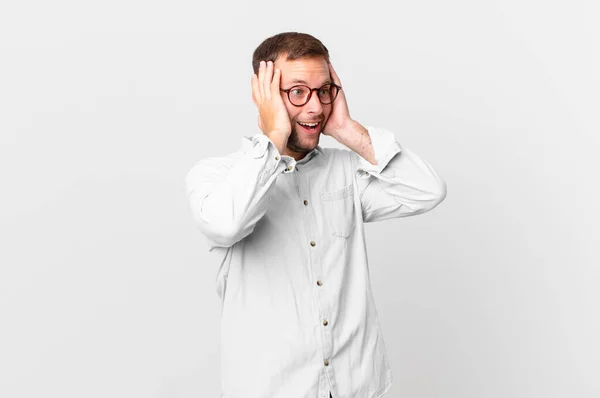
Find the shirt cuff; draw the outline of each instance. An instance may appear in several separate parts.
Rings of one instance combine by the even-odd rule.
[[[261,133],[253,136],[252,137],[246,136],[242,138],[242,145],[244,153],[253,158],[258,159],[267,157],[264,169],[259,178],[260,185],[264,185],[270,176],[274,174],[293,172],[296,166],[296,161],[293,157],[285,155],[281,155],[273,142],[265,135]]]
[[[365,174],[367,176],[370,174],[380,174],[387,165],[396,154],[400,153],[402,149],[400,145],[396,140],[394,133],[384,128],[378,128],[371,126],[364,126],[367,128],[371,141],[374,152],[377,165],[372,164],[360,156],[358,156],[358,171]]]
[[[269,142],[274,146],[272,142],[266,135],[262,134],[257,134],[253,136],[246,136],[242,137],[242,148],[244,152],[249,156],[253,158],[259,158],[263,157],[268,148]]]

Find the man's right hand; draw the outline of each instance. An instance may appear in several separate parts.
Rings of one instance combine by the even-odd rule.
[[[258,125],[261,130],[275,145],[282,155],[287,143],[291,131],[291,125],[288,114],[280,93],[280,85],[281,71],[278,69],[273,71],[274,66],[272,61],[265,62],[261,60],[258,75],[253,74],[252,79],[252,98],[259,111],[258,121]]]

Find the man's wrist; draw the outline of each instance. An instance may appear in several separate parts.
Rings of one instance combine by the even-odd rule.
[[[350,119],[345,126],[336,131],[331,134],[331,137],[335,139],[339,142],[345,145],[351,139],[357,135],[357,131],[358,132],[368,131],[361,124],[354,120]]]
[[[347,147],[359,155],[373,165],[377,165],[371,138],[367,127],[352,119],[334,138]]]
[[[358,122],[354,120],[350,120],[344,127],[335,132],[332,136],[335,139],[339,142],[351,148],[355,146],[354,144],[358,138],[362,137],[364,134],[368,134],[368,130]]]
[[[283,137],[278,133],[272,133],[270,134],[265,134],[273,144],[278,151],[280,155],[283,155],[287,144],[287,141],[288,137]]]

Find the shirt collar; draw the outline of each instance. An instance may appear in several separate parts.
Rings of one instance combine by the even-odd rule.
[[[245,152],[250,152],[255,151],[255,157],[259,157],[263,154],[267,147],[267,140],[258,138],[265,135],[261,133],[259,133],[252,136],[242,136],[242,147]],[[296,162],[300,164],[307,163],[313,157],[318,154],[324,154],[323,148],[319,145],[310,152],[302,159]],[[254,148],[258,146],[255,150]]]
[[[306,155],[305,157],[298,161],[295,162],[298,164],[302,164],[306,163],[316,155],[319,154],[323,155],[323,151],[320,145],[318,145],[318,146]]]

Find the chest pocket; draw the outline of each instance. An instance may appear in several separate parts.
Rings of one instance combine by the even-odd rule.
[[[351,184],[340,189],[321,193],[321,197],[324,203],[325,217],[329,226],[332,235],[341,238],[348,238],[354,230],[355,226],[354,193],[354,185]]]

